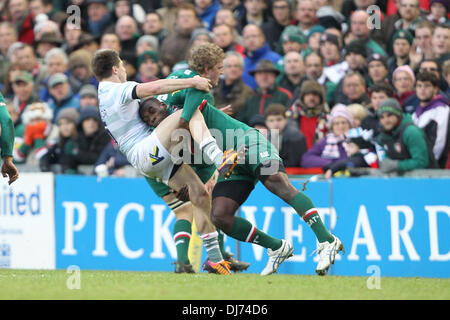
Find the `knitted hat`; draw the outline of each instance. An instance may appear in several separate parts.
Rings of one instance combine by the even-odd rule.
[[[401,107],[399,103],[396,99],[392,98],[387,98],[381,102],[380,106],[377,112],[377,113],[380,117],[383,113],[387,112],[395,115],[400,118],[404,117],[403,116],[403,112]]]
[[[408,41],[410,45],[413,43],[414,38],[410,32],[406,30],[400,29],[395,32],[392,39],[392,43],[393,43],[398,39],[404,39]]]
[[[53,112],[51,108],[49,107],[47,103],[39,102],[34,102],[34,103],[27,105],[23,112],[22,117],[21,115],[22,121],[22,123],[25,125],[29,123],[31,121],[36,119],[40,119],[47,120],[49,121],[53,119]]]
[[[201,35],[205,35],[208,36],[209,39],[212,43],[213,39],[213,35],[210,31],[205,28],[197,28],[193,30],[191,34],[190,43],[191,43],[196,40],[197,37]]]
[[[101,120],[99,111],[97,107],[91,106],[86,106],[81,110],[79,119],[78,123],[80,124],[85,120],[89,118],[93,118],[98,121],[100,121]]]
[[[325,28],[321,25],[314,25],[309,31],[307,38],[308,41],[310,37],[315,33],[321,33],[321,34],[325,33]]]
[[[98,96],[97,88],[94,85],[90,84],[86,84],[82,86],[79,92],[80,99],[81,98],[85,96],[91,96],[97,98]]]
[[[79,117],[80,116],[78,110],[75,108],[71,107],[69,108],[65,108],[60,111],[57,115],[56,119],[56,123],[58,123],[60,119],[66,119],[76,124],[78,123]]]
[[[154,62],[158,62],[159,61],[158,54],[156,51],[152,51],[148,50],[144,52],[138,56],[137,63],[137,68],[139,69],[141,64],[147,59],[150,59],[154,61]]]
[[[414,72],[411,68],[411,67],[407,65],[402,65],[404,66],[397,67],[394,71],[392,75],[392,79],[394,80],[397,73],[402,71],[407,73],[411,78],[414,84],[415,82],[415,76]]]
[[[325,33],[321,36],[320,40],[320,44],[327,42],[329,42],[335,45],[340,49],[340,46],[338,37],[336,35],[329,33]]]
[[[72,71],[77,67],[82,66],[86,67],[91,73],[91,64],[92,56],[87,50],[81,49],[71,53],[69,57],[69,70]]]
[[[370,55],[367,60],[367,65],[374,61],[378,61],[382,63],[386,68],[387,70],[387,59],[383,56],[378,53],[374,53]]]
[[[352,40],[345,48],[345,56],[349,54],[349,53],[353,53],[361,55],[364,57],[367,57],[366,49],[364,40]]]
[[[293,41],[302,44],[306,43],[306,39],[303,33],[299,27],[291,25],[288,25],[283,31],[281,35],[281,43],[283,43],[287,41]]]
[[[431,7],[434,3],[441,3],[445,8],[448,14],[450,11],[450,1],[446,0],[430,0],[430,9]]]
[[[351,127],[353,124],[353,118],[349,111],[348,111],[346,106],[343,104],[336,104],[332,109],[330,115],[328,125],[331,127],[333,120],[337,118],[338,117],[342,117],[349,121]]]
[[[136,43],[136,48],[140,46],[142,43],[146,43],[150,45],[155,51],[158,51],[159,47],[158,39],[154,36],[150,35],[144,35],[140,37]]]

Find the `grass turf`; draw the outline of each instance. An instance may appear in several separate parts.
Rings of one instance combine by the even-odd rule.
[[[282,275],[273,275],[266,277],[262,277],[256,274],[237,274],[230,276],[222,276],[203,273],[195,274],[178,274],[158,272],[80,271],[80,289],[68,289],[67,282],[72,280],[71,275],[64,270],[49,271],[0,269],[0,299],[138,299],[229,300],[270,300],[366,299],[441,299],[446,300],[450,299],[450,279],[410,278],[394,278],[382,277],[380,281],[381,288],[369,290],[366,283],[368,278],[362,277]],[[211,288],[219,289],[211,292]]]

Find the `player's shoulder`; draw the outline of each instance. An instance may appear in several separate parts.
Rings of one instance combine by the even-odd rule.
[[[176,79],[191,78],[195,76],[196,74],[195,72],[189,69],[184,69],[186,70],[178,70],[171,73],[167,78],[168,79]]]

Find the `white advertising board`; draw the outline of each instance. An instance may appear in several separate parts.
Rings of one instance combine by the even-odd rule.
[[[35,269],[55,269],[55,237],[54,214],[54,175],[50,173],[20,173],[18,180],[9,187],[5,178],[0,178],[0,268]]]

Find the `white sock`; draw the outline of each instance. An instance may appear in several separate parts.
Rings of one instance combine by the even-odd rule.
[[[223,157],[223,151],[219,148],[215,139],[211,136],[209,136],[209,137],[203,140],[199,145],[200,149],[202,150],[202,154],[206,157],[209,162],[215,164],[218,169],[222,163]]]
[[[217,263],[222,261],[223,259],[220,249],[218,239],[218,233],[219,232],[215,231],[210,233],[202,235],[201,236],[202,241],[205,248],[207,252],[208,257],[212,262]]]

